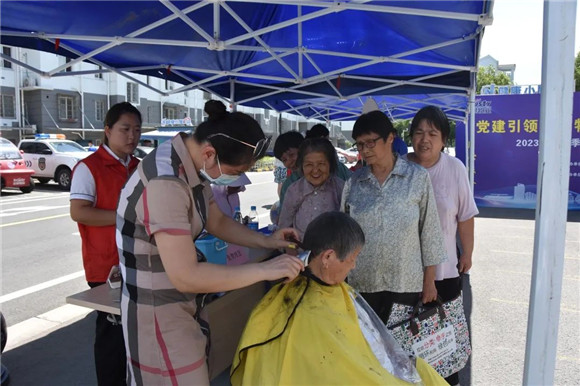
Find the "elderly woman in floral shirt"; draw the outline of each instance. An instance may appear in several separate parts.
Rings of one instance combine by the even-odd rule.
[[[434,194],[428,172],[417,164],[406,161],[394,154],[392,148],[395,130],[385,114],[379,111],[372,111],[358,117],[353,129],[353,138],[359,151],[367,166],[357,170],[346,183],[342,196],[341,209],[352,216],[363,228],[367,242],[360,254],[356,268],[348,275],[349,284],[359,291],[382,320],[387,323],[393,303],[415,305],[420,299],[425,303],[435,300],[438,294],[434,283],[436,265],[447,259],[442,237]]]

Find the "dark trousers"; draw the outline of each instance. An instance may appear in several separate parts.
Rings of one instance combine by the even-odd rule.
[[[120,323],[120,317],[105,312],[97,311],[94,351],[95,364],[98,386],[109,386],[126,385],[126,363],[127,361],[122,326]],[[92,288],[105,283],[88,282],[89,286]]]
[[[368,293],[361,293],[362,296],[379,317],[386,325],[390,315],[393,303],[397,303],[412,306],[416,305],[421,297],[421,293],[398,293],[387,291],[380,291],[382,292]]]

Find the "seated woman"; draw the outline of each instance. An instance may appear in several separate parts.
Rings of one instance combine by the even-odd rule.
[[[278,224],[280,228],[289,227],[294,227],[302,238],[309,223],[315,218],[322,213],[339,209],[344,182],[335,175],[337,168],[337,158],[335,149],[329,141],[324,138],[305,140],[299,148],[296,164],[303,176],[289,187],[284,201],[281,208]]]
[[[333,384],[380,385],[405,385],[423,382],[427,385],[448,384],[421,358],[409,358],[389,334],[380,319],[357,293],[344,282],[349,271],[355,266],[357,257],[364,244],[364,234],[358,223],[346,214],[338,212],[326,212],[315,219],[309,224],[304,237],[303,246],[311,251],[309,264],[303,274],[287,284],[281,283],[273,287],[252,312],[242,336],[232,364],[231,385],[329,385]]]

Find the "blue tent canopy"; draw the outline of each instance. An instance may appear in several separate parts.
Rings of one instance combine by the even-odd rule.
[[[485,25],[490,24],[490,1],[367,1],[278,0],[176,1],[4,1],[0,3],[1,44],[52,52],[72,58],[72,62],[47,71],[32,69],[26,64],[3,54],[3,58],[47,76],[64,76],[90,72],[65,72],[65,68],[78,61],[85,60],[101,66],[103,71],[119,72],[148,88],[152,87],[132,77],[131,73],[160,77],[184,85],[176,90],[154,90],[163,94],[177,93],[190,89],[200,89],[219,95],[232,103],[277,110],[298,112],[306,117],[320,117],[320,111],[307,108],[292,109],[315,100],[340,106],[359,101],[360,97],[375,95],[404,95],[429,99],[435,94],[463,95],[462,104],[443,105],[464,117],[467,106],[467,95],[473,85],[482,33]],[[395,110],[398,99],[384,98],[384,106]],[[335,116],[343,120],[348,112]]]

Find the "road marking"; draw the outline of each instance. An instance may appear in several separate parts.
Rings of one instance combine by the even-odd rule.
[[[490,250],[491,252],[496,253],[503,253],[514,254],[518,254],[529,255],[534,253],[532,252],[521,252],[513,251],[495,250]]]
[[[50,210],[68,208],[71,206],[68,204],[66,205],[52,206],[31,206],[27,207],[15,208],[4,210],[0,213],[0,217],[5,217],[16,216],[29,213],[33,213]]]
[[[25,224],[40,221],[47,220],[64,217],[66,216],[70,216],[70,213],[65,213],[67,214],[63,214],[33,219],[16,222],[5,224],[1,224],[0,227],[1,228],[12,226]]]
[[[490,250],[490,252],[495,253],[496,253],[517,254],[531,256],[533,256],[533,252],[521,252],[515,251],[495,250]],[[572,260],[580,260],[580,258],[572,257],[568,256],[564,256],[565,259]]]
[[[529,307],[529,303],[527,302],[516,301],[500,299],[496,298],[490,298],[491,301],[503,303],[508,304],[514,304]],[[561,307],[560,310],[563,311],[576,313],[580,313],[580,310],[565,307]]]
[[[20,290],[4,295],[0,297],[0,304],[40,291],[50,287],[55,286],[80,277],[84,276],[84,270],[82,270],[77,272],[54,279]]]
[[[522,275],[530,276],[531,275],[531,271],[529,272],[518,271],[504,270],[498,270],[498,272],[505,273],[517,274]],[[580,275],[563,275],[563,279],[573,280],[578,281],[580,281]]]
[[[250,188],[254,186],[262,185],[267,184],[274,184],[274,181],[269,181],[271,182],[262,182],[254,183],[246,185],[245,184],[246,189]]]
[[[576,362],[580,363],[580,358],[575,357],[561,356],[557,356],[557,359],[565,361],[569,361]]]
[[[39,197],[38,196],[32,197],[14,199],[10,199],[0,200],[0,203],[2,206],[12,204],[28,203],[29,202],[49,200],[56,199],[69,198],[70,193],[61,193],[59,194],[49,194]]]

